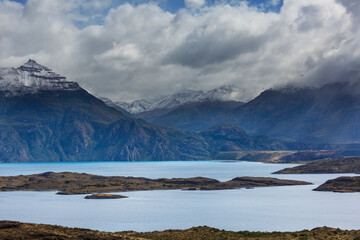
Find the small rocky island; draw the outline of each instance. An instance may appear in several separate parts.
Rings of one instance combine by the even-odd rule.
[[[287,168],[273,173],[276,174],[314,174],[349,173],[360,173],[360,157],[350,157],[337,160],[333,160],[319,161],[311,162],[307,164],[291,168]]]
[[[203,190],[217,190],[241,188],[298,185],[306,185],[313,184],[308,182],[273,178],[257,177],[238,177],[225,182],[221,182],[215,179],[201,177],[187,178],[178,178],[166,179],[168,178],[153,179],[138,177],[102,176],[82,173],[64,172],[59,173],[49,172],[38,174],[0,177],[0,191],[58,191],[58,194],[88,194],[114,192],[139,191],[150,190],[160,190],[181,189],[186,190],[190,189]]]
[[[339,178],[329,180],[315,189],[313,190],[316,191],[323,191],[342,192],[360,192],[360,177],[337,177]]]
[[[127,198],[129,197],[121,195],[115,194],[105,194],[101,193],[103,194],[94,194],[85,196],[85,199],[118,199]]]

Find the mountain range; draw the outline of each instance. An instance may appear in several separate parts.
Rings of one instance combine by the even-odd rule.
[[[106,98],[100,98],[109,106],[114,108],[128,116],[130,116],[160,125],[172,126],[186,130],[206,130],[219,123],[226,123],[222,121],[218,122],[218,117],[221,117],[229,111],[244,104],[243,102],[239,101],[242,97],[243,90],[230,85],[225,85],[208,91],[196,90],[185,90],[177,92],[173,94],[147,99],[142,99],[131,102],[115,102]]]
[[[184,130],[197,131],[202,131],[214,125],[226,123],[239,126],[251,135],[265,135],[276,138],[290,139],[305,142],[318,144],[323,143],[341,144],[348,143],[357,143],[360,139],[360,81],[354,82],[345,82],[331,83],[313,87],[286,87],[275,89],[268,89],[252,100],[245,103],[234,101],[198,101],[194,100],[171,108],[153,110],[136,114],[135,116],[156,124],[176,127]]]
[[[117,161],[214,159],[218,151],[307,149],[308,145],[293,141],[272,139],[267,137],[253,137],[248,135],[238,126],[222,124],[201,132],[189,132],[170,127],[164,127],[126,116],[114,108],[107,106],[104,102],[90,94],[75,82],[69,81],[64,77],[41,65],[31,60],[17,68],[1,68],[0,73],[0,162],[62,161]]]

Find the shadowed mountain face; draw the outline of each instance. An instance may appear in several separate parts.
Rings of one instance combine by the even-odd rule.
[[[269,139],[261,139],[250,137],[238,127],[227,125],[221,125],[207,131],[199,133],[183,131],[173,128],[159,126],[125,116],[113,108],[106,106],[104,102],[96,98],[81,88],[75,83],[71,82],[33,61],[26,63],[26,68],[11,69],[11,77],[7,74],[7,70],[2,69],[0,83],[0,162],[63,161],[120,161],[213,159],[220,149],[238,150],[263,148],[267,150],[306,149],[308,146],[299,143]],[[25,75],[26,79],[21,78]]]
[[[231,115],[227,116],[227,121],[240,125],[247,131],[252,134],[262,134],[274,137],[290,138],[304,141],[325,142],[335,142],[358,141],[360,138],[360,82],[355,83],[338,83],[325,85],[317,88],[291,88],[279,90],[268,90],[259,95],[258,97],[233,111]]]
[[[29,94],[18,96],[7,97],[0,93],[0,161],[57,161],[76,160],[79,155],[82,155],[96,144],[95,140],[100,129],[115,121],[118,121],[125,118],[124,116],[112,108],[106,107],[104,103],[89,94],[85,90],[81,89],[73,92],[63,91],[43,91],[36,94]]]

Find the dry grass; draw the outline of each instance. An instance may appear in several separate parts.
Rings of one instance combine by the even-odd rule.
[[[90,240],[113,240],[117,239],[160,240],[235,240],[245,239],[252,240],[258,239],[261,240],[286,240],[291,239],[306,240],[321,240],[360,240],[360,230],[345,231],[338,229],[324,227],[314,229],[310,231],[306,230],[295,232],[274,232],[270,233],[262,232],[250,232],[244,231],[238,232],[226,231],[208,227],[196,227],[185,230],[171,230],[140,233],[131,231],[112,233],[96,231],[86,229],[70,228],[58,226],[38,224],[33,224],[5,221],[0,221],[0,239],[13,240],[31,240],[35,239],[50,240],[66,240],[70,239],[77,240],[83,239]]]

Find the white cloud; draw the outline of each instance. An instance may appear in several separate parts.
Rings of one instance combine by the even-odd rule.
[[[191,8],[198,8],[204,5],[205,4],[205,0],[184,0],[185,4],[186,7]]]
[[[271,0],[270,3],[270,5],[276,7],[274,6],[278,6],[281,2],[281,0]]]
[[[205,90],[227,84],[232,84],[249,90],[245,98],[251,97],[263,89],[290,82],[324,82],[356,77],[359,69],[360,49],[359,19],[351,10],[354,6],[343,5],[340,0],[329,0],[315,1],[309,0],[285,1],[280,13],[265,13],[244,4],[233,6],[224,4],[200,8],[196,12],[184,9],[175,14],[164,11],[155,4],[143,4],[135,7],[127,3],[111,10],[104,17],[104,25],[91,25],[83,29],[76,28],[74,20],[90,18],[89,12],[95,12],[108,6],[110,2],[92,0],[92,5],[85,6],[83,1],[28,0],[25,6],[10,1],[0,0],[0,66],[17,66],[31,58],[78,82],[93,93],[117,100],[129,100],[163,94],[185,88],[201,89]]]

